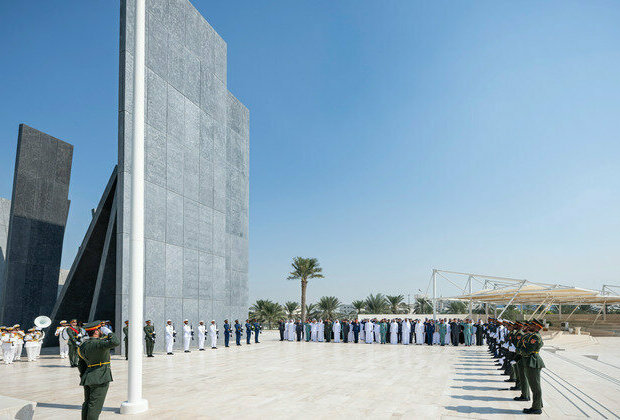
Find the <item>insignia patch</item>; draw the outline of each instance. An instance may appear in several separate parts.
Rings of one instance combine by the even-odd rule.
[[[536,340],[535,339],[531,339],[530,343],[533,344],[537,343],[536,342]]]

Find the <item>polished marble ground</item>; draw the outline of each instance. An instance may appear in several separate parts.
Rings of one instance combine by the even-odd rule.
[[[454,347],[280,342],[275,332],[266,332],[260,344],[188,353],[144,359],[144,393],[151,406],[150,411],[135,418],[294,418],[347,418],[356,417],[377,418],[439,418],[462,417],[485,418],[528,418],[520,413],[527,404],[511,400],[517,393],[501,389],[508,386],[483,347]],[[620,340],[614,338],[589,341],[560,338],[549,341],[542,354],[548,368],[543,374],[545,416],[556,418],[617,418],[620,411]],[[47,419],[79,418],[82,396],[77,370],[69,368],[66,360],[53,356],[43,356],[37,363],[21,362],[10,366],[0,365],[2,380],[0,394],[37,401],[36,418]],[[126,360],[115,355],[112,364],[114,380],[110,387],[102,418],[119,418],[118,409],[126,394]]]

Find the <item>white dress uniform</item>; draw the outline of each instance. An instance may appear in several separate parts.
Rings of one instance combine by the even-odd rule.
[[[5,364],[12,364],[14,359],[14,354],[15,348],[14,343],[15,339],[13,332],[4,332],[1,336],[2,349],[3,355],[3,359]]]
[[[206,327],[203,322],[203,324],[198,325],[198,349],[200,350],[204,350],[204,346],[206,337]]]
[[[336,320],[333,325],[332,329],[334,334],[334,341],[335,343],[339,343],[341,341],[340,339],[341,329],[341,325],[338,320]]]
[[[18,361],[21,360],[21,356],[23,348],[24,342],[24,337],[25,335],[23,331],[19,330],[15,331],[14,332],[14,333],[16,337],[15,343],[15,347],[14,360]]]
[[[37,342],[36,353],[37,360],[40,356],[40,354],[45,334],[46,333],[37,328],[35,331],[35,337]]]
[[[28,361],[36,361],[36,349],[38,346],[35,336],[35,332],[27,332],[29,333],[24,336],[25,345]]]
[[[216,324],[212,323],[209,327],[209,334],[211,341],[211,348],[214,349],[217,347],[217,328]]]
[[[316,321],[313,321],[311,325],[311,340],[314,342],[316,342],[318,338],[318,325]]]
[[[184,351],[188,352],[189,350],[190,345],[192,337],[192,329],[190,325],[188,324],[184,324],[183,327],[183,339]]]
[[[67,358],[69,350],[68,343],[67,326],[59,326],[54,334],[58,337],[59,343],[59,353],[61,358]]]
[[[168,323],[165,327],[165,343],[166,353],[170,354],[171,353],[173,352],[174,339],[174,335],[175,333],[173,325],[168,325]]]

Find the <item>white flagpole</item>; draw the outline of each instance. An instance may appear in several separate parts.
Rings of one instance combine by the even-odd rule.
[[[121,414],[133,414],[148,411],[148,401],[142,398],[142,355],[143,351],[142,328],[143,321],[144,277],[144,109],[145,87],[145,0],[135,0],[135,37],[133,87],[133,133],[131,175],[131,220],[130,253],[129,306],[128,375],[128,395],[127,400],[121,404]]]

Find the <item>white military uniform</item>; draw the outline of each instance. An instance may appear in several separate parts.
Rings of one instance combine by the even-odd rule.
[[[217,347],[217,327],[213,322],[209,327],[209,333],[211,341],[211,348],[214,349]]]
[[[3,332],[1,336],[2,349],[4,362],[6,364],[12,364],[14,359],[14,354],[15,348],[14,343],[16,339],[13,332],[9,331],[7,332]]]
[[[36,341],[35,333],[30,331],[24,336],[25,345],[28,361],[36,361],[37,356],[36,355],[36,350],[38,346],[37,339]]]
[[[166,353],[170,353],[169,354],[173,352],[174,338],[175,333],[174,328],[172,324],[166,324],[165,329],[165,343]]]
[[[14,360],[18,361],[21,360],[21,356],[23,348],[24,342],[24,336],[25,336],[24,332],[20,330],[15,330],[14,333],[16,338],[15,343],[15,347]]]
[[[190,344],[192,339],[192,329],[188,322],[188,324],[183,324],[183,339],[184,351],[189,351]]]
[[[58,338],[59,342],[59,352],[61,358],[67,358],[69,350],[68,343],[68,335],[66,331],[68,326],[64,325],[66,326],[61,326],[57,328],[55,334]]]
[[[198,326],[198,346],[199,350],[204,350],[204,347],[206,335],[206,327],[203,323]]]

